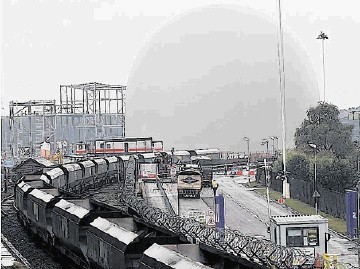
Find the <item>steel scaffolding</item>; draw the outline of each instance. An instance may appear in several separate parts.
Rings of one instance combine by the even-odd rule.
[[[56,105],[55,100],[32,100],[25,102],[10,101],[9,108],[10,111],[9,116],[10,142],[9,146],[11,154],[13,158],[24,158],[38,155],[41,143],[45,141],[45,140],[52,143],[55,141],[56,113]]]
[[[20,159],[39,156],[41,144],[45,141],[50,143],[52,153],[60,149],[65,153],[72,153],[72,144],[80,141],[85,142],[91,141],[97,138],[125,137],[125,94],[126,86],[105,84],[93,82],[89,83],[72,85],[60,85],[60,105],[56,104],[55,100],[33,100],[25,102],[10,101],[10,107],[9,122],[2,120],[2,132],[3,152],[9,151],[13,159]],[[6,135],[6,130],[8,130],[9,135]]]
[[[67,124],[61,126],[71,126],[77,128],[78,138],[77,142],[81,141],[86,142],[98,138],[125,137],[125,94],[126,86],[105,84],[93,82],[91,83],[72,85],[60,85],[60,102],[59,111],[61,115],[61,121]],[[75,124],[69,124],[69,120],[68,115],[71,115],[71,121],[75,121]]]

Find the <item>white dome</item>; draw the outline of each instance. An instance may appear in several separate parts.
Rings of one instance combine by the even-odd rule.
[[[175,147],[177,149],[217,147],[221,149],[246,150],[246,144],[243,140],[244,135],[249,137],[251,150],[265,150],[260,144],[261,139],[271,136],[281,136],[279,77],[277,46],[277,24],[261,13],[235,6],[218,5],[201,8],[177,17],[163,25],[148,41],[137,57],[132,68],[127,87],[126,136],[150,136],[164,141],[165,148]],[[306,116],[306,110],[318,101],[318,88],[314,72],[307,55],[295,39],[285,30],[284,36],[285,71],[286,81],[286,109],[287,145],[292,145],[294,132]]]

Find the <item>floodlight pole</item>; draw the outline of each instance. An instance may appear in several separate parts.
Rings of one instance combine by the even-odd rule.
[[[283,198],[290,198],[290,194],[289,185],[287,178],[286,167],[286,131],[285,124],[286,126],[285,109],[285,72],[284,55],[283,34],[282,23],[281,0],[277,0],[278,8],[279,21],[278,36],[278,52],[279,68],[280,90],[281,115],[282,131],[282,148],[283,170],[284,179],[283,182],[283,192],[282,194]]]
[[[325,75],[325,62],[324,45],[324,40],[327,39],[328,39],[328,37],[325,33],[321,31],[317,38],[317,39],[321,39],[322,41],[322,56],[323,72],[323,82],[324,100],[322,101],[326,102],[325,93],[325,86],[326,82]]]

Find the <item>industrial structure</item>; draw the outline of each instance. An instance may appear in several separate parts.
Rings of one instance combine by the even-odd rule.
[[[58,106],[55,100],[32,100],[24,102],[11,101],[9,107],[10,110],[9,117],[2,118],[2,154],[6,154],[7,159],[10,155],[13,160],[20,160],[24,158],[35,157],[40,155],[41,144],[46,143],[50,144],[50,149],[53,155],[56,151],[60,151],[64,154],[71,154],[73,151],[72,147],[73,143],[91,141],[97,138],[125,137],[125,94],[126,86],[105,84],[94,82],[90,83],[69,85],[60,85],[60,103]]]

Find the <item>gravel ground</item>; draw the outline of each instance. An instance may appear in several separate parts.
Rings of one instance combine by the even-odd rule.
[[[35,243],[33,239],[26,232],[20,224],[17,219],[15,211],[12,206],[13,201],[14,200],[10,199],[1,203],[1,207],[3,211],[7,214],[6,216],[2,215],[1,220],[1,232],[13,245],[24,257],[31,265],[31,269],[61,269],[70,268],[67,266],[62,266],[58,263],[54,261],[48,253],[40,245],[40,243]],[[8,193],[2,193],[1,198],[3,199],[8,196],[12,194],[13,190],[9,188]]]

